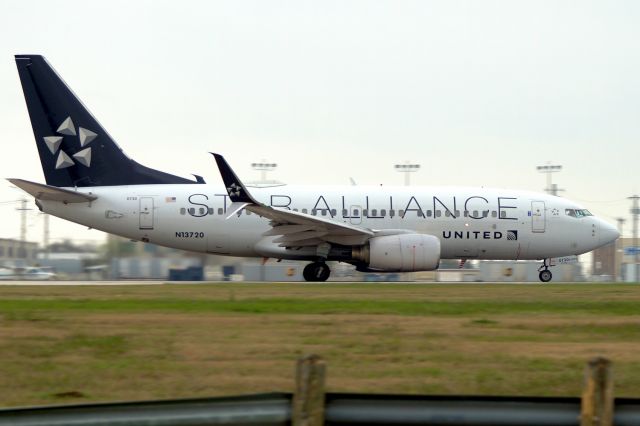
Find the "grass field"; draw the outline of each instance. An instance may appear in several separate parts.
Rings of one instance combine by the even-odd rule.
[[[547,395],[580,395],[584,363],[597,354],[613,359],[616,396],[640,396],[640,285],[520,285],[304,284],[205,284],[199,285],[108,286],[0,286],[0,406],[227,395],[271,391],[292,391],[295,359],[303,354],[318,353],[328,361],[328,387],[330,391],[393,393]]]

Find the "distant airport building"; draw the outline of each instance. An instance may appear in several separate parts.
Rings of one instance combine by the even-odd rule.
[[[634,282],[640,281],[640,273],[636,273],[637,271],[635,262],[636,254],[640,252],[640,249],[633,238],[620,238],[616,242],[593,251],[592,266],[592,271],[593,277],[602,281],[611,281]]]
[[[486,282],[539,282],[538,271],[543,262],[539,261],[500,261],[487,260],[479,262],[479,281]],[[553,272],[555,282],[576,282],[585,280],[579,263],[577,261],[568,263],[556,263],[551,269]]]
[[[617,280],[620,271],[616,257],[617,257],[617,247],[618,243],[617,242],[599,248],[593,251],[591,270],[593,278],[600,281],[612,281]]]
[[[0,265],[5,267],[22,266],[32,266],[37,262],[38,248],[38,244],[34,242],[22,241],[14,239],[10,239],[0,238]]]
[[[88,276],[87,267],[93,267],[100,262],[101,255],[96,252],[58,252],[56,253],[40,254],[37,261],[37,265],[51,268],[59,277],[66,278],[85,278]]]
[[[169,279],[170,271],[203,265],[203,256],[153,244],[133,241],[113,235],[108,235],[107,242],[107,256],[109,264],[109,278],[114,279]]]

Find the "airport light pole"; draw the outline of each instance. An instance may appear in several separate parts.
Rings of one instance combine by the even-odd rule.
[[[410,184],[410,173],[412,173],[417,172],[420,168],[420,164],[406,162],[403,164],[397,164],[393,166],[396,170],[396,171],[404,173],[405,177],[404,176],[405,186],[409,186]]]
[[[27,199],[23,197],[20,201],[20,207],[15,210],[20,211],[21,216],[20,239],[20,251],[18,257],[24,258],[26,263],[26,244],[27,222],[27,211],[32,209],[27,208]]]
[[[546,187],[544,191],[550,194],[556,196],[559,190],[557,186],[552,184],[552,179],[551,177],[552,173],[560,172],[562,169],[562,165],[554,165],[550,163],[541,166],[537,166],[536,168],[538,172],[547,174],[546,180],[547,182]]]
[[[50,235],[50,227],[49,229],[50,222],[50,218],[49,214],[45,213],[44,212],[43,221],[43,235],[44,253],[44,257],[47,261],[49,259],[49,255]]]
[[[633,249],[634,257],[634,280],[639,283],[640,279],[639,273],[640,271],[640,254],[638,238],[638,217],[640,214],[640,209],[638,205],[638,201],[640,200],[640,196],[636,195],[632,195],[634,196],[628,197],[633,203],[631,210],[633,220],[632,224],[634,245]]]
[[[619,217],[616,219],[621,238],[622,238],[623,231],[623,227],[627,219]]]
[[[267,161],[263,159],[261,162],[251,163],[251,166],[253,169],[261,172],[261,177],[260,182],[263,183],[267,183],[266,176],[267,172],[271,172],[277,168],[277,164],[275,163],[271,163],[265,162]]]
[[[627,219],[619,217],[616,219],[618,226],[620,237],[616,242],[616,254],[614,258],[616,267],[615,268],[615,273],[617,282],[618,281],[622,280],[624,276],[624,272],[622,266],[624,258],[624,254],[623,231],[623,226]]]

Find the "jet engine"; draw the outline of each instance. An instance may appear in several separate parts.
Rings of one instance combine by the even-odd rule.
[[[433,235],[415,234],[398,234],[371,238],[366,245],[353,247],[352,252],[352,258],[365,264],[371,270],[390,272],[406,272],[434,270],[438,268],[441,252],[439,239]]]

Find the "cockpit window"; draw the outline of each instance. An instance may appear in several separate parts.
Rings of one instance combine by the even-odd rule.
[[[565,209],[566,216],[567,215],[573,217],[579,218],[588,216],[592,216],[592,215],[588,210],[584,209]]]
[[[576,210],[576,217],[581,217],[592,216],[592,215],[589,211],[585,209],[580,209],[582,210]]]

